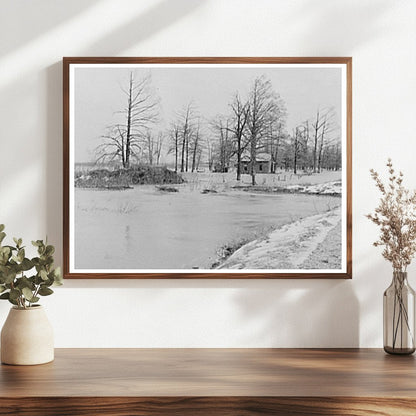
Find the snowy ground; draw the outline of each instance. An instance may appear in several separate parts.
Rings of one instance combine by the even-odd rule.
[[[219,192],[223,192],[231,190],[236,187],[256,191],[280,192],[285,191],[296,193],[301,193],[323,195],[341,195],[342,192],[341,171],[325,171],[318,174],[296,174],[285,172],[279,172],[275,174],[256,174],[256,186],[254,189],[251,184],[251,176],[246,174],[242,175],[240,181],[237,181],[235,172],[227,173],[214,173],[210,172],[204,173],[181,173],[181,176],[186,180],[186,185],[194,190],[209,190]]]
[[[282,171],[274,174],[256,174],[256,183],[259,185],[296,185],[294,184],[309,185],[323,183],[339,180],[341,180],[342,172],[340,171],[324,171],[320,173],[312,174],[306,174],[302,173],[296,174],[289,172]],[[197,179],[202,182],[219,184],[228,183],[232,185],[235,185],[239,183],[236,179],[236,172],[222,173],[205,172],[199,173],[193,172],[185,172],[180,175],[189,182],[193,182]],[[247,174],[241,174],[241,184],[246,185],[251,184],[251,176]]]
[[[331,181],[333,182],[328,182],[320,184],[312,185],[299,185],[301,184],[293,185],[289,185],[285,187],[285,189],[298,193],[314,194],[321,195],[342,195],[342,185],[341,181]]]
[[[270,233],[265,239],[255,240],[241,247],[218,267],[222,269],[341,269],[341,231],[340,210],[336,209],[322,214],[310,216],[286,225]]]

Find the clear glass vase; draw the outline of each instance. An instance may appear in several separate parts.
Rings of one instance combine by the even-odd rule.
[[[384,349],[387,353],[394,354],[412,354],[415,350],[415,292],[408,283],[407,278],[407,272],[402,272],[394,271],[391,285],[385,290],[383,298],[383,312],[384,334]]]

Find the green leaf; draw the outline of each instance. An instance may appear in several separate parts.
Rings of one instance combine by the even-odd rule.
[[[24,258],[20,264],[22,271],[26,271],[31,270],[34,266],[34,265],[30,259],[26,258]]]
[[[11,284],[14,280],[16,276],[16,273],[10,270],[7,274],[3,275],[2,280],[3,280],[2,283],[5,284]]]
[[[38,274],[34,276],[34,283],[37,285],[44,283],[44,282]]]
[[[22,247],[21,250],[20,248],[17,254],[17,256],[19,263],[21,263],[25,257],[25,251]]]
[[[48,245],[47,247],[46,245],[45,254],[46,256],[50,256],[54,254],[55,250],[54,246],[50,245]]]
[[[43,245],[43,241],[41,240],[35,240],[37,241],[32,241],[32,245],[38,247],[42,245]]]
[[[53,275],[54,278],[57,278],[61,277],[61,268],[58,266],[56,267],[52,270],[50,274]]]
[[[8,301],[14,305],[17,305],[17,301],[15,300],[10,299],[10,292],[5,292],[7,293],[3,293],[0,295],[0,299],[10,300]]]
[[[8,289],[4,286],[2,285],[0,285],[0,286],[0,293],[2,293],[6,290]]]
[[[1,253],[0,251],[0,265],[6,265],[7,261],[8,263],[9,256],[6,252],[2,251]]]
[[[44,286],[43,286],[39,289],[38,294],[42,296],[46,296],[50,295],[54,293],[53,290],[48,287]]]
[[[8,298],[9,302],[13,304],[14,305],[19,306],[18,301],[10,298],[9,299]]]
[[[2,246],[4,247],[0,247],[0,253],[7,255],[9,255],[11,251],[11,248],[8,246]]]
[[[61,285],[63,284],[63,280],[61,272],[61,268],[60,267],[56,267],[53,271],[54,279],[54,284],[57,285]]]
[[[22,288],[28,288],[32,291],[35,290],[35,284],[31,281],[25,276],[23,276],[19,278],[18,279],[17,287],[22,290],[24,289]]]
[[[0,243],[3,241],[6,236],[7,235],[3,232],[0,232]]]
[[[30,300],[34,297],[33,294],[32,290],[27,287],[24,287],[22,290],[22,292],[25,298],[30,302],[32,301]]]
[[[20,238],[13,237],[13,239],[15,243],[17,248],[20,248],[22,244],[22,239]]]
[[[52,266],[54,261],[54,258],[51,256],[46,256],[46,254],[43,258],[43,261],[44,265]]]
[[[46,281],[47,279],[48,281],[48,276],[47,272],[43,269],[41,270],[40,270],[39,274],[42,280]]]
[[[5,227],[5,225],[4,224],[0,224],[0,232],[4,231]]]
[[[10,250],[11,251],[16,251],[17,249],[13,246],[7,245],[2,246],[4,247],[8,247]]]
[[[15,288],[10,290],[10,297],[8,297],[12,300],[17,300],[21,295],[21,291],[19,289]]]

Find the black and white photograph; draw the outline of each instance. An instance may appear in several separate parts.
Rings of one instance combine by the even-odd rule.
[[[95,63],[68,63],[68,243],[68,277],[77,273],[133,274],[172,273],[201,277],[235,275],[247,273],[282,276],[345,275],[347,271],[347,183],[350,179],[347,164],[348,118],[347,63],[224,63],[220,62],[190,63],[115,62]]]

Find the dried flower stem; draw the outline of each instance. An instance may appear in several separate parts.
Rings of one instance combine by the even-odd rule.
[[[416,253],[416,191],[411,191],[403,186],[403,172],[397,174],[393,167],[391,159],[388,159],[387,166],[389,174],[388,184],[384,185],[375,169],[370,169],[371,175],[382,195],[379,205],[372,214],[365,216],[380,227],[380,233],[379,240],[373,243],[376,246],[384,246],[382,254],[385,259],[392,263],[393,269],[397,271],[405,272]]]

